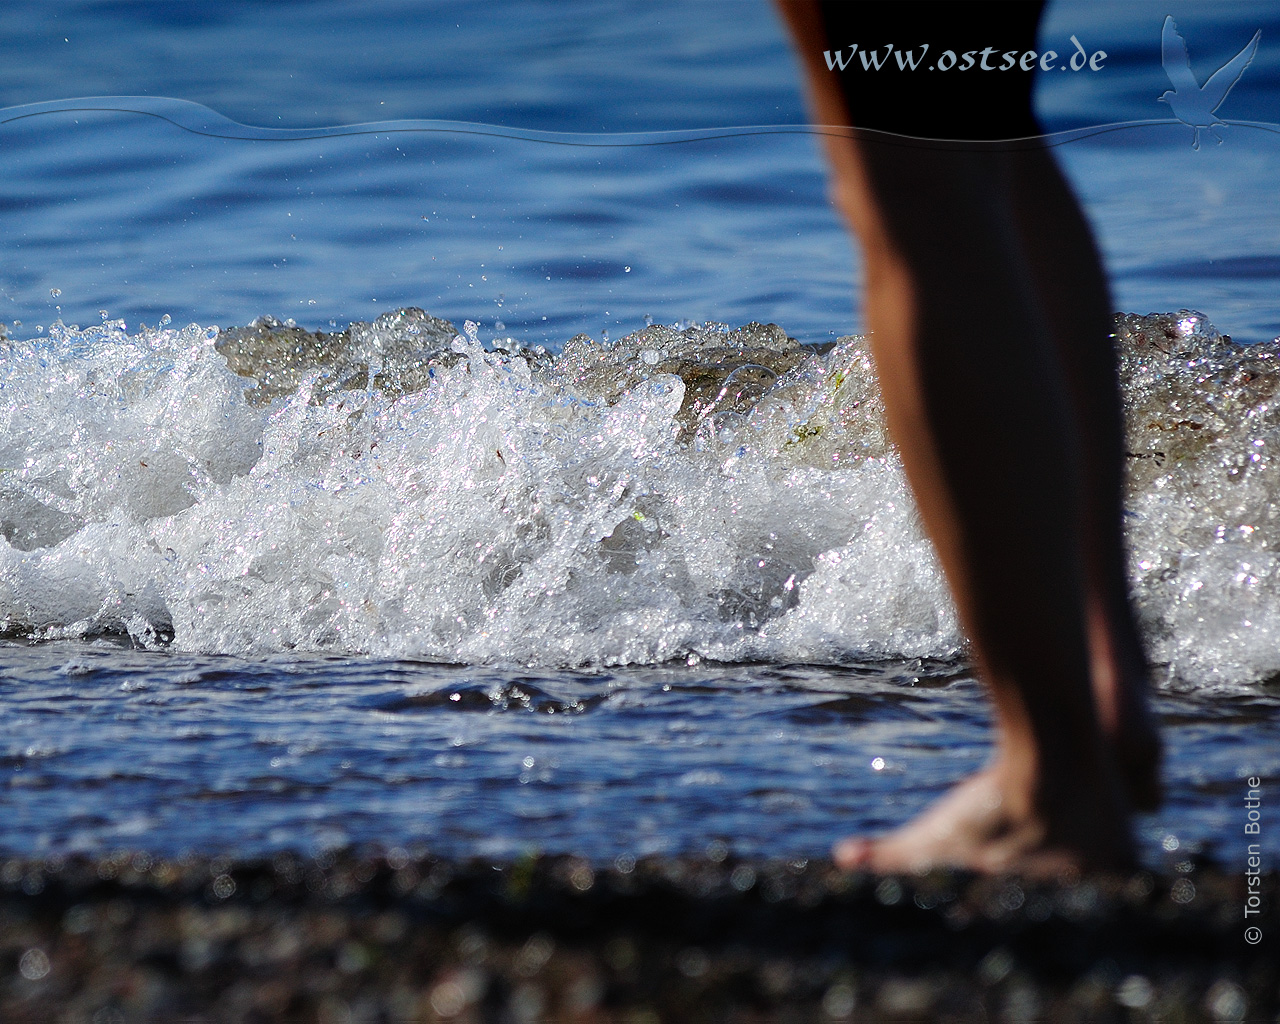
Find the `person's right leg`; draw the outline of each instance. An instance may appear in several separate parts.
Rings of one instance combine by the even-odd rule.
[[[1124,428],[1117,377],[1108,288],[1091,232],[1065,179],[1049,153],[1039,148],[1011,154],[1012,207],[1026,262],[1067,382],[1083,457],[1085,493],[1085,553],[1087,573],[1087,620],[1095,697],[1102,728],[1111,741],[1123,775],[1131,807],[1152,810],[1161,800],[1158,773],[1160,743],[1148,701],[1148,667],[1128,595],[1122,512]]]

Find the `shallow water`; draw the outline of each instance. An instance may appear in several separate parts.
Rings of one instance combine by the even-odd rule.
[[[285,849],[312,852],[351,845],[459,856],[573,852],[603,864],[624,857],[677,853],[794,858],[824,856],[836,835],[889,828],[985,760],[986,702],[962,666],[936,662],[883,662],[837,669],[801,665],[665,666],[582,672],[479,668],[332,656],[250,659],[136,652],[100,641],[5,648],[0,690],[7,723],[5,848],[22,854],[125,849],[253,856]],[[1199,853],[1232,863],[1241,855],[1244,790],[1239,767],[1273,778],[1280,765],[1280,695],[1272,688],[1247,693],[1165,692],[1158,701],[1170,749],[1168,807],[1138,823],[1147,861],[1167,868]],[[1279,849],[1270,833],[1262,839],[1270,856]]]
[[[805,119],[792,60],[768,5],[650,5],[607,17],[587,3],[568,21],[513,3],[498,34],[483,8],[409,4],[370,19],[358,5],[12,5],[0,11],[7,74],[0,84],[0,423],[0,758],[5,852],[134,848],[251,853],[363,843],[504,856],[532,848],[610,858],[726,846],[745,855],[821,856],[834,836],[896,824],[986,758],[987,709],[963,664],[963,639],[880,423],[874,375],[857,338],[856,257],[826,202],[823,163]],[[1099,232],[1119,309],[1170,314],[1122,321],[1130,444],[1130,574],[1159,676],[1169,747],[1169,806],[1139,826],[1153,864],[1203,850],[1232,864],[1242,854],[1244,778],[1277,778],[1280,564],[1274,559],[1280,287],[1280,130],[1238,122],[1193,151],[1189,127],[1168,121],[1061,139],[1056,149]],[[1055,3],[1041,35],[1050,43],[1075,33],[1112,54],[1107,74],[1044,76],[1037,101],[1048,130],[1165,118],[1158,24],[1174,13],[1202,79],[1262,27],[1264,46],[1223,109],[1234,122],[1274,121],[1280,31],[1269,5],[1094,7]],[[288,139],[271,131],[361,122],[375,128]],[[141,96],[129,101],[48,104],[80,96]],[[233,331],[264,315],[300,324]]]

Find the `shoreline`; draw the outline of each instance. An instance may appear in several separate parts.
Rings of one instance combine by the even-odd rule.
[[[227,858],[155,859],[144,853],[48,861],[14,858],[0,865],[0,1019],[17,1024],[53,1021],[547,1021],[970,1020],[1017,1019],[1238,1021],[1274,1019],[1280,1007],[1280,968],[1267,946],[1280,940],[1277,871],[1262,875],[1261,943],[1250,946],[1244,938],[1246,878],[1210,863],[1185,863],[1186,871],[1088,876],[1047,884],[947,873],[902,879],[842,875],[826,862],[654,857],[601,870],[571,856],[531,857],[512,861],[413,859],[396,852],[234,861]]]

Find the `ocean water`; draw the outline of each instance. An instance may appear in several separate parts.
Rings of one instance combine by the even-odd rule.
[[[950,601],[886,435],[860,322],[857,257],[825,200],[825,173],[786,40],[769,5],[744,1],[701,4],[378,4],[59,4],[8,4],[0,12],[0,240],[0,667],[2,854],[136,849],[246,855],[358,845],[506,856],[533,848],[597,858],[725,849],[758,856],[820,857],[835,837],[898,823],[986,759],[990,724]],[[1112,277],[1131,452],[1126,500],[1131,580],[1156,672],[1169,752],[1167,807],[1138,821],[1145,856],[1156,864],[1204,851],[1231,864],[1242,852],[1245,778],[1276,779],[1280,762],[1280,559],[1276,558],[1280,379],[1280,23],[1264,4],[1052,6],[1040,48],[1107,50],[1105,71],[1042,75],[1037,108],[1098,232]],[[1200,141],[1161,104],[1160,24],[1174,14],[1202,81],[1262,29],[1260,50],[1218,113],[1230,124]]]

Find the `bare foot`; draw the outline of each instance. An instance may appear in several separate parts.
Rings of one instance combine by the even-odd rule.
[[[838,843],[832,853],[837,866],[844,870],[866,870],[878,873],[917,873],[940,867],[960,868],[987,874],[1014,873],[1030,877],[1055,878],[1067,872],[1090,868],[1128,868],[1134,863],[1134,851],[1123,815],[1098,806],[1078,809],[1080,813],[1058,812],[1052,834],[1046,814],[1036,809],[1011,783],[1015,775],[996,764],[964,780],[914,820],[884,837],[873,839],[847,839]]]

